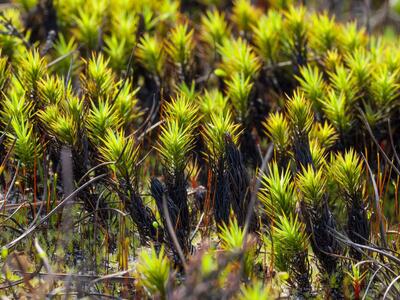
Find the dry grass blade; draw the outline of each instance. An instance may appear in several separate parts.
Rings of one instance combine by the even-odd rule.
[[[165,217],[167,225],[167,229],[171,237],[174,244],[175,248],[178,252],[179,258],[186,271],[188,268],[184,254],[177,237],[172,223],[167,204],[167,202],[165,194],[163,194],[163,200],[162,202],[163,210]]]
[[[384,225],[383,217],[380,205],[380,199],[378,190],[376,182],[374,178],[374,175],[364,155],[361,153],[366,165],[369,172],[370,176],[373,186],[375,194],[375,198],[374,205],[375,203],[375,208],[378,218],[382,244],[384,248],[387,248],[387,242],[386,231]]]

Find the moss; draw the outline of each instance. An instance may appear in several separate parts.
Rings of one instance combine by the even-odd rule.
[[[95,288],[99,297],[182,299],[260,299],[284,296],[303,298],[318,297],[322,290],[328,298],[380,297],[383,292],[390,298],[400,298],[395,279],[400,270],[398,257],[399,177],[400,58],[396,34],[380,35],[354,21],[346,22],[342,16],[285,1],[214,0],[200,1],[158,0],[140,1],[116,0],[28,1],[0,11],[0,219],[2,251],[10,257],[27,257],[29,266],[45,267],[36,272],[53,274],[17,282],[19,274],[10,269],[13,264],[4,257],[4,272],[8,280],[0,279],[0,285],[8,297],[23,296],[26,291],[41,299],[60,290],[90,297]]]

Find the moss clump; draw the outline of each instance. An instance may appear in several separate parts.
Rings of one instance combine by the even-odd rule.
[[[344,22],[344,17],[298,5],[291,1],[259,1],[97,0],[17,1],[18,5],[5,7],[0,13],[0,217],[3,276],[0,280],[1,289],[7,296],[45,298],[64,293],[64,296],[181,299],[216,299],[317,298],[321,295],[336,299],[370,297],[400,298],[397,275],[400,271],[400,262],[396,255],[400,244],[397,225],[399,216],[400,60],[397,36],[380,35],[354,21]]]

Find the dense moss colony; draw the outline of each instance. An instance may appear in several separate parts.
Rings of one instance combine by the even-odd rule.
[[[400,144],[400,55],[398,37],[370,33],[355,21],[337,22],[333,14],[287,1],[236,1],[116,0],[21,0],[3,5],[0,12],[0,233],[1,261],[0,293],[10,298],[56,299],[84,298],[227,299],[328,298],[333,299],[400,298],[399,218]]]

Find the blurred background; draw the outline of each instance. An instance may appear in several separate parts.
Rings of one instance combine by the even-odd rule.
[[[286,0],[253,0],[252,2],[259,7],[280,6],[285,6],[289,3],[296,2],[305,5],[308,9],[312,9],[320,11],[326,10],[331,14],[336,16],[336,19],[340,21],[357,20],[360,25],[366,26],[370,32],[384,32],[387,34],[393,34],[400,31],[400,0],[388,0],[384,1],[374,0],[304,0],[300,1]],[[215,0],[183,0],[182,3],[186,3],[187,6],[194,6],[198,3],[210,5],[215,4],[220,7],[226,5],[231,6],[233,1]]]
[[[380,0],[318,0],[298,1],[306,6],[319,11],[324,10],[328,11],[331,14],[336,16],[336,19],[340,21],[357,20],[359,24],[365,26],[368,31],[384,33],[389,35],[400,31],[400,0],[388,0],[384,1]],[[286,0],[265,1],[261,0],[257,2],[289,2]]]
[[[370,32],[377,32],[389,34],[392,34],[400,30],[400,0],[372,1],[374,0],[328,0],[324,1],[302,1],[307,7],[311,6],[318,10],[326,10],[335,15],[337,20],[344,21],[357,19],[360,25],[364,25]]]
[[[389,35],[400,31],[400,0],[388,0],[384,1],[374,0],[300,0],[296,1],[292,0],[251,0],[256,6],[268,8],[270,6],[285,6],[290,3],[296,2],[305,5],[308,9],[312,9],[320,11],[328,11],[331,15],[335,15],[338,21],[358,20],[359,25],[365,26],[369,32],[375,32],[384,33]],[[39,5],[45,6],[52,2],[56,5],[59,0],[0,0],[0,11],[5,8],[11,6],[22,6],[26,11],[30,11],[35,15],[35,8]],[[188,10],[202,6],[208,6],[213,5],[218,6],[220,9],[232,7],[233,1],[228,0],[181,0],[181,9]],[[147,0],[131,0],[135,2],[145,1]]]

